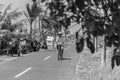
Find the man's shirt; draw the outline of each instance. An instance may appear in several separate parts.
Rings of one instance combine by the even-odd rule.
[[[57,43],[57,45],[63,45],[64,43],[63,37],[57,37],[56,41]]]

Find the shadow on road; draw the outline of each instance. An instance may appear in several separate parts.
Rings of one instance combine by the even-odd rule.
[[[61,60],[73,60],[69,58],[68,58],[64,58]]]
[[[54,50],[46,50],[49,51],[56,51],[56,49],[52,49]]]

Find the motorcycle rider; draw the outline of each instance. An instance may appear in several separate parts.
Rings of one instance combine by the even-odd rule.
[[[58,56],[58,60],[63,60],[63,52],[64,48],[63,50],[64,44],[64,40],[62,34],[64,33],[60,32],[59,32],[57,37],[56,40],[57,44]],[[62,52],[59,51],[62,50]]]

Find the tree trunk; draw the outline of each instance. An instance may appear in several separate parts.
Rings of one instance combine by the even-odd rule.
[[[53,44],[53,48],[55,48],[56,37],[57,37],[55,30],[53,36],[54,37]]]
[[[101,58],[101,65],[103,68],[106,64],[106,39],[104,35],[104,43],[103,50],[104,48]]]
[[[64,30],[65,32],[65,41],[67,41],[66,29]]]
[[[95,46],[95,37],[93,35],[93,43]]]
[[[44,41],[44,36],[45,36],[42,24],[42,21],[41,23],[41,29],[42,41]]]
[[[39,13],[39,33],[41,37],[41,31],[42,33],[41,28],[41,24],[42,26],[41,21],[41,17]],[[41,5],[41,1],[39,0],[38,0],[39,4],[37,5],[40,6]]]
[[[36,25],[37,21],[36,18],[34,23],[35,23],[34,31],[36,32],[37,30],[37,26]]]
[[[39,15],[39,31],[41,34],[41,20]]]
[[[30,23],[30,37],[32,40],[32,23]]]
[[[95,49],[97,53],[98,51],[98,37],[96,37],[95,40]]]

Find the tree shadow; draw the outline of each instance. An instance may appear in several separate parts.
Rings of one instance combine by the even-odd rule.
[[[64,58],[61,60],[73,60],[70,58]]]
[[[46,50],[49,51],[56,51],[56,49],[52,50]]]

